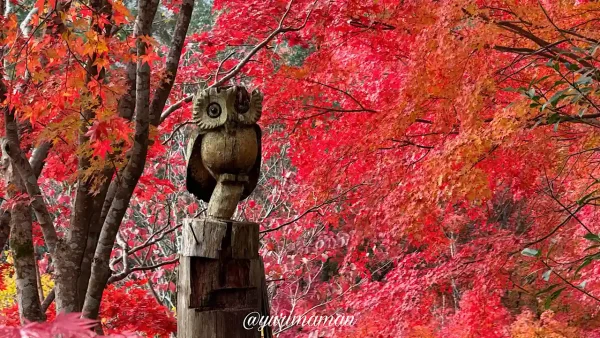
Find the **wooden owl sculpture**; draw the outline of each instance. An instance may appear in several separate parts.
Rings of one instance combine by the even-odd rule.
[[[209,216],[216,216],[220,218],[231,218],[239,200],[245,199],[256,187],[260,173],[261,157],[261,129],[257,124],[262,112],[262,95],[256,90],[250,94],[243,86],[230,86],[202,90],[195,96],[193,106],[193,123],[197,125],[197,130],[191,137],[187,151],[187,177],[186,182],[187,190],[202,200],[209,203]]]

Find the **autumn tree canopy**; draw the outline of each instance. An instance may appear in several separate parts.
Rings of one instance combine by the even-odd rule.
[[[257,190],[238,207],[237,218],[261,223],[261,244],[273,314],[354,314],[357,326],[344,328],[274,327],[279,337],[594,337],[600,330],[598,307],[600,301],[598,203],[599,104],[600,5],[593,1],[484,1],[301,0],[157,1],[0,1],[1,96],[3,193],[0,231],[1,263],[0,305],[9,325],[52,318],[55,311],[82,312],[85,318],[100,319],[105,333],[129,331],[161,336],[175,330],[173,318],[178,236],[183,219],[203,214],[205,206],[184,190],[185,147],[191,127],[191,99],[199,88],[240,83],[264,92],[262,174]],[[16,294],[16,302],[3,301],[2,292]],[[146,312],[136,321],[127,320],[130,314]]]

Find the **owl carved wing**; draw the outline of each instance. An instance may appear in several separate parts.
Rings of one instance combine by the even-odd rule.
[[[253,191],[256,187],[260,177],[261,159],[261,147],[262,149],[261,143],[262,133],[260,127],[255,123],[254,128],[256,133],[258,150],[256,160],[253,166],[248,174],[249,182],[245,185],[243,193],[241,197],[242,200],[246,199]]]
[[[203,164],[201,154],[201,147],[203,135],[196,130],[189,141],[186,153],[187,161],[187,165],[186,186],[187,190],[198,198],[208,203],[216,185],[216,181]]]

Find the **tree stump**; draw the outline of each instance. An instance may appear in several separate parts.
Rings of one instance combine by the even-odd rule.
[[[261,312],[264,272],[261,266],[258,253],[259,245],[259,226],[255,223],[207,218],[185,219],[182,231],[182,243],[180,256],[177,303],[178,338],[260,338],[261,334],[257,327],[247,331],[243,326],[244,319],[249,313]]]

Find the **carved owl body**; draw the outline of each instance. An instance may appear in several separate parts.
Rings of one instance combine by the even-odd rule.
[[[197,94],[194,100],[193,113],[193,121],[199,128],[189,141],[187,155],[187,177],[186,182],[187,190],[203,201],[208,202],[219,179],[226,176],[230,181],[232,177],[243,184],[244,188],[241,198],[246,198],[255,188],[259,178],[261,159],[261,129],[256,123],[260,117],[262,109],[262,95],[256,91],[250,95],[244,87],[237,86],[231,87],[211,88]]]
[[[227,132],[223,131],[210,132],[204,135],[201,150],[203,161],[207,169],[215,176],[227,173],[233,174],[248,173],[248,170],[254,166],[258,152],[257,134],[254,127],[239,127],[233,135]]]

